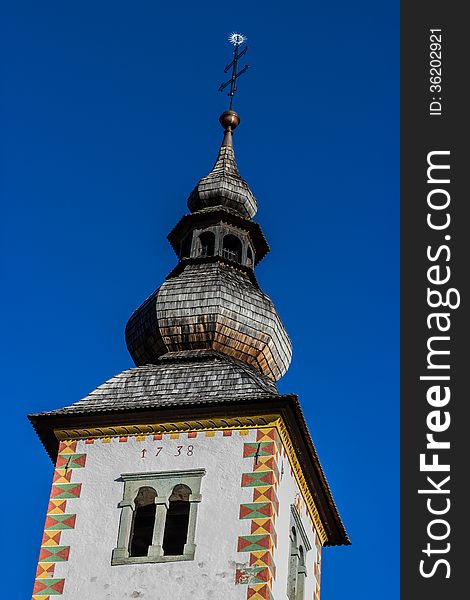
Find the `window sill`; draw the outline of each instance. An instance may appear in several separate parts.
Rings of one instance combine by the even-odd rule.
[[[194,560],[194,551],[187,554],[179,555],[146,556],[130,557],[120,556],[116,556],[114,551],[112,557],[111,566],[153,563],[162,563],[182,561],[190,561]]]

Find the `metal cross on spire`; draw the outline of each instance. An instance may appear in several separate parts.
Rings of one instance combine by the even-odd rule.
[[[221,92],[228,86],[230,85],[230,90],[228,94],[230,98],[230,104],[229,109],[232,109],[233,96],[237,90],[237,78],[247,71],[250,65],[246,65],[238,72],[238,60],[247,53],[248,47],[246,46],[240,51],[241,45],[246,42],[246,37],[242,34],[234,32],[230,35],[228,39],[234,46],[234,57],[231,63],[226,66],[224,70],[225,74],[232,68],[232,74],[230,79],[224,83],[220,85],[219,90]]]

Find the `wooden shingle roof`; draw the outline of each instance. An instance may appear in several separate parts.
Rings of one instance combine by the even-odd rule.
[[[276,385],[272,381],[244,363],[229,359],[222,354],[212,352],[179,352],[168,354],[156,364],[150,364],[126,370],[112,377],[79,401],[66,407],[45,413],[51,415],[105,412],[116,410],[130,410],[185,405],[199,403],[217,402],[250,397],[270,397],[278,395]]]
[[[188,199],[188,207],[193,212],[212,206],[226,206],[232,209],[242,216],[250,219],[257,213],[257,202],[248,185],[239,174],[232,145],[221,145],[215,165],[208,175],[202,178],[192,191]]]

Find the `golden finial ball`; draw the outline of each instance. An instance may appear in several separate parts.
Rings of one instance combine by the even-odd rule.
[[[240,123],[240,117],[235,111],[231,110],[227,110],[219,117],[219,121],[222,126],[225,130],[229,129],[233,131]]]

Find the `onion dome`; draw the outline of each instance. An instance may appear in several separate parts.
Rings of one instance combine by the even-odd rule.
[[[126,327],[126,339],[129,350],[137,366],[156,362],[164,354],[190,350],[215,350],[251,366],[272,380],[278,380],[287,370],[291,357],[291,343],[272,302],[250,279],[247,275],[222,262],[188,264],[178,276],[169,279],[133,314]]]
[[[250,219],[256,211],[256,202],[247,185],[239,176],[233,152],[232,131],[239,123],[239,117],[232,111],[227,111],[219,119],[225,130],[224,137],[216,165],[211,173],[198,184],[190,197],[189,206],[194,212],[183,217],[168,237],[179,258],[179,263],[166,280],[132,315],[126,327],[126,339],[128,350],[137,366],[157,364],[161,357],[176,358],[181,353],[208,351],[215,352],[240,362],[272,381],[277,381],[287,370],[290,363],[292,351],[291,343],[272,301],[260,289],[254,274],[254,267],[270,250],[259,225]]]
[[[254,196],[246,183],[239,174],[235,158],[232,140],[232,131],[238,126],[240,119],[236,112],[230,110],[223,113],[219,120],[225,130],[225,134],[215,165],[209,174],[200,180],[188,198],[188,207],[193,212],[209,207],[222,206],[228,207],[245,217],[251,218],[257,213],[257,204]]]

